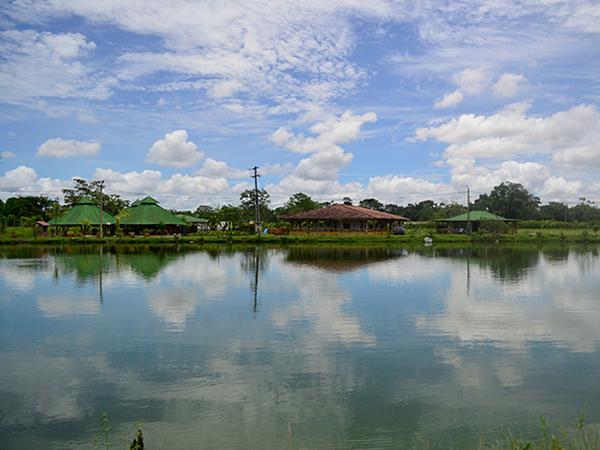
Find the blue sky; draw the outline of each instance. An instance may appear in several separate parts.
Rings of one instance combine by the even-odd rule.
[[[242,190],[251,186],[249,167],[260,165],[261,182],[277,205],[300,190],[320,200],[375,198],[400,204],[430,198],[437,201],[464,201],[466,185],[477,195],[504,181],[520,182],[545,201],[558,200],[576,203],[581,196],[600,202],[600,48],[600,3],[592,1],[529,0],[392,2],[344,0],[336,1],[146,1],[18,0],[0,6],[0,197],[43,193],[54,197],[76,177],[105,180],[107,189],[130,199],[151,193],[169,207],[194,208],[200,204],[236,203]]]

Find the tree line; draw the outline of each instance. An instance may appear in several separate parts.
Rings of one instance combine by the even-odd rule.
[[[505,182],[496,186],[488,193],[482,194],[471,203],[471,210],[486,210],[507,218],[523,220],[551,220],[559,222],[600,222],[600,207],[593,202],[582,197],[575,206],[569,206],[565,203],[553,201],[542,205],[538,197],[528,191],[519,183]],[[104,210],[113,215],[117,215],[131,204],[116,194],[107,194],[103,192],[101,182],[75,179],[72,189],[63,189],[64,202],[62,206],[56,199],[51,199],[46,196],[21,196],[9,198],[5,201],[0,200],[0,221],[3,226],[31,226],[38,220],[48,220],[59,216],[83,197],[87,197],[102,205]],[[404,205],[389,203],[385,204],[374,198],[367,198],[356,202],[358,206],[403,216],[413,221],[428,221],[450,217],[467,212],[467,206],[457,203],[438,203],[430,199]],[[240,195],[239,203],[217,206],[201,205],[192,211],[178,211],[206,219],[213,225],[226,222],[241,228],[255,219],[255,190],[245,190]],[[331,204],[333,202],[318,202],[305,193],[295,193],[281,206],[272,208],[269,192],[261,188],[258,192],[258,200],[261,222],[265,224],[278,224],[281,216],[303,212]],[[354,204],[353,200],[347,197],[342,200],[347,204]]]

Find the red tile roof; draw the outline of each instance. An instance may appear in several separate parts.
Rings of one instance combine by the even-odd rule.
[[[401,216],[379,211],[352,205],[338,204],[335,204],[321,208],[296,214],[283,216],[281,218],[285,220],[341,220],[345,219],[384,220],[408,221],[409,219]]]

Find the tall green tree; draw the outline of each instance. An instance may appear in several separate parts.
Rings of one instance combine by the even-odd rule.
[[[101,191],[102,181],[93,181],[89,182],[83,179],[77,178],[73,178],[73,189],[62,189],[66,205],[72,206],[78,202],[83,197],[91,198],[99,207],[102,204],[103,209],[113,215],[117,215],[122,210],[129,206],[129,202],[123,199],[117,194],[107,194]]]
[[[21,197],[12,197],[7,200],[3,208],[3,215],[7,217],[11,216],[14,217],[13,221],[18,221],[22,218],[48,219],[48,213],[57,202],[45,196],[23,196]]]
[[[255,191],[250,189],[243,191],[240,195],[240,206],[242,218],[247,221],[253,221],[255,217]],[[270,203],[270,194],[264,189],[258,189],[258,202],[261,222],[273,221],[273,215],[269,207]]]
[[[385,207],[383,203],[382,203],[378,200],[374,198],[366,198],[368,199],[364,199],[359,202],[359,206],[370,209],[381,211],[383,211]]]
[[[568,204],[554,201],[544,205],[540,206],[540,218],[546,220],[564,221],[568,219],[569,215],[568,213],[569,209]]]
[[[540,200],[537,196],[527,191],[520,183],[504,182],[499,185],[495,186],[489,194],[483,194],[478,197],[473,204],[473,208],[486,210],[507,218],[516,219],[536,219],[538,216],[538,209],[540,204]]]
[[[570,220],[581,222],[585,222],[600,221],[600,208],[596,207],[594,202],[589,200],[584,197],[581,197],[577,205],[569,209],[569,216]]]
[[[312,210],[320,207],[321,205],[305,193],[299,192],[300,193],[293,194],[286,203],[284,207],[285,213],[290,214],[294,214],[298,213]]]

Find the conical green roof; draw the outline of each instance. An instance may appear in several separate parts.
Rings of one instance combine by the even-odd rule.
[[[439,219],[439,221],[448,222],[466,222],[467,220],[474,221],[484,221],[488,220],[499,221],[515,221],[515,219],[508,219],[497,215],[487,211],[476,210],[469,213],[465,213],[460,215],[449,218],[443,219]]]
[[[126,210],[126,215],[121,220],[121,225],[142,225],[146,226],[155,225],[185,225],[186,222],[170,212],[159,206],[158,202],[151,197],[146,197],[143,199],[135,202],[136,204]]]
[[[85,224],[96,225],[100,225],[100,210],[90,198],[81,198],[72,208],[60,217],[50,220],[48,224],[56,226],[73,226]],[[114,217],[106,211],[102,211],[102,221],[103,225],[111,225],[115,223]]]

